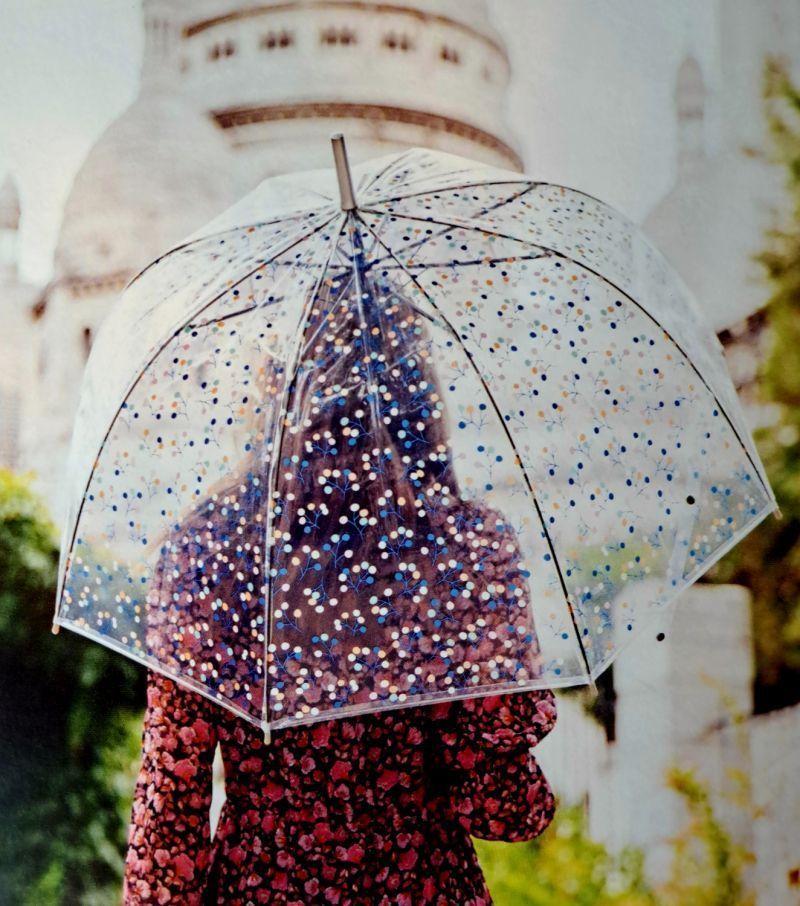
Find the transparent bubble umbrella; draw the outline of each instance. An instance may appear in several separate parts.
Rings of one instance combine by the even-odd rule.
[[[65,626],[173,677],[264,729],[402,706],[520,689],[592,683],[626,644],[776,506],[717,343],[675,272],[627,218],[585,193],[420,148],[370,162],[349,172],[341,137],[333,139],[337,169],[270,179],[135,277],[100,329],[85,374],[68,475],[69,499],[54,627]]]

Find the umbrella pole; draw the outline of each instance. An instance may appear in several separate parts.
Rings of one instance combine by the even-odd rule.
[[[341,202],[341,210],[346,211],[351,211],[357,208],[344,137],[341,133],[335,133],[331,138],[335,165],[339,186]]]

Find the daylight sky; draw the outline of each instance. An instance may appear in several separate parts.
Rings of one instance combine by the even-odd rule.
[[[639,0],[489,0],[495,21],[508,46],[515,72],[507,115],[522,149],[529,174],[588,190],[640,220],[670,186],[674,173],[674,75],[679,61],[690,48],[699,59],[713,86],[717,49],[714,22],[715,0],[672,0],[668,3],[644,3]],[[0,180],[12,172],[20,191],[23,210],[21,268],[23,278],[39,284],[48,279],[63,206],[76,171],[98,135],[136,96],[142,47],[140,0],[2,0],[0,7]],[[714,144],[713,111],[709,137]]]

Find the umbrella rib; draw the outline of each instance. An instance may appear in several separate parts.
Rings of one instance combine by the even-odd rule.
[[[413,275],[404,269],[401,263],[366,222],[359,217],[359,219],[373,235],[375,239],[397,263],[437,312],[464,352],[470,365],[480,381],[504,431],[506,437],[517,459],[524,479],[532,498],[561,587],[564,598],[567,605],[588,677],[591,683],[592,671],[580,633],[564,576],[535,491],[520,454],[493,395],[478,367],[455,327],[429,294]]]
[[[222,323],[236,317],[240,316],[249,312],[267,306],[262,306],[255,302],[254,304],[222,316],[201,322],[188,325],[195,329],[199,329],[208,326],[213,323],[217,324]],[[277,304],[278,299],[272,304]]]
[[[451,268],[458,268],[482,265],[490,265],[523,261],[531,261],[554,256],[546,250],[542,250],[540,254],[507,256],[494,258],[478,258],[470,260],[452,260],[448,262],[436,262],[408,264],[399,266],[404,272],[409,273],[413,270],[425,270]],[[388,256],[374,261],[374,266],[380,266],[384,262],[388,260]]]
[[[512,241],[533,248],[581,267],[623,296],[656,325],[684,358],[713,399],[740,445],[769,498],[774,500],[773,495],[765,482],[746,445],[719,398],[682,346],[663,324],[632,296],[616,283],[579,259],[574,258],[556,249],[495,231],[487,230],[478,225],[458,224],[450,224],[431,218],[420,218],[408,215],[364,209],[364,212],[383,217],[389,216],[424,223],[432,223],[458,229],[472,230]],[[402,269],[402,263],[387,249],[394,258]],[[406,270],[407,275],[414,279],[410,272]]]
[[[265,303],[255,303],[227,314],[200,322],[185,325],[186,328],[191,327],[196,329],[208,326],[213,323],[217,324],[225,322],[255,310],[264,309],[278,305],[285,300],[286,296],[282,295],[274,299]],[[291,263],[295,270],[302,270],[301,266],[295,262]]]
[[[364,193],[388,172],[391,168],[399,163],[410,155],[412,149],[409,149],[395,157],[382,169],[366,182],[358,188],[359,193]]]
[[[498,210],[502,208],[506,205],[522,197],[531,191],[539,184],[527,182],[523,184],[524,188],[520,191],[516,192],[488,207],[482,207],[479,211],[469,216],[475,218]],[[382,212],[366,207],[361,209],[367,212],[384,216],[390,215],[399,216],[410,216],[396,213],[390,209]],[[406,198],[412,198],[418,196],[405,196],[407,197],[396,199],[391,199],[385,202],[381,201],[373,201],[372,204],[390,204],[396,200],[406,200]],[[506,183],[483,183],[478,185],[506,185]],[[454,226],[443,222],[442,223],[446,228],[441,232],[446,232],[446,229]],[[513,182],[507,185],[517,185],[521,183]],[[433,237],[426,237],[426,239],[420,241],[427,241]],[[427,194],[425,193],[418,193],[421,195]],[[432,220],[430,222],[436,222]]]
[[[123,293],[128,289],[153,267],[174,254],[197,244],[229,234],[238,232],[245,228],[259,228],[269,226],[291,218],[285,216],[266,221],[244,225],[240,225],[205,236],[201,236],[180,244],[169,249],[157,258],[152,261],[134,275],[125,287]],[[330,222],[336,216],[337,211],[328,218],[326,223]],[[308,218],[310,220],[323,215],[318,213]],[[319,226],[311,232],[318,231]]]
[[[507,198],[490,207],[481,209],[475,216],[486,214],[492,211],[496,211],[512,201],[520,198],[529,192],[537,184],[527,184],[523,190],[515,193]],[[419,249],[427,243],[439,237],[456,226],[439,221],[438,223],[444,227],[439,233],[424,237],[410,246],[407,246],[404,252]],[[365,208],[365,212],[384,217],[389,215],[399,217],[407,216],[411,219],[409,215],[395,214],[392,212],[379,212],[373,209]],[[429,223],[437,222],[432,220],[424,220]],[[441,265],[430,265],[443,267],[448,265],[443,264]],[[459,262],[460,266],[465,262]]]
[[[288,381],[284,381],[284,388],[278,410],[278,430],[267,480],[267,490],[268,498],[265,531],[265,561],[270,544],[273,527],[273,517],[272,485],[276,464],[280,458],[284,435],[285,422],[288,412],[283,415],[283,410],[288,404],[299,373],[298,361],[306,331],[306,322],[320,287],[336,252],[347,222],[347,217],[342,215],[342,211],[337,211],[335,217],[341,217],[341,226],[332,242],[330,254],[320,269],[319,275],[303,306],[298,322],[300,326],[292,353],[288,374]],[[266,742],[270,741],[270,725],[268,719],[269,651],[271,636],[271,580],[270,591],[266,599],[264,662],[264,698],[262,706],[262,728]],[[269,573],[272,569],[272,564],[270,560]]]
[[[70,558],[73,549],[78,528],[86,500],[86,495],[89,489],[102,453],[123,407],[147,370],[190,320],[188,317],[169,332],[167,338],[141,367],[138,374],[127,389],[122,401],[110,423],[97,451],[75,518],[72,533],[67,551]],[[198,312],[193,312],[195,316],[215,303],[234,287],[245,281],[259,270],[264,262],[257,267],[251,270],[204,305]],[[338,212],[309,233],[295,240],[275,255],[273,259],[286,253],[324,228],[338,216]],[[56,618],[59,612],[63,590],[63,586],[56,602]]]
[[[423,238],[412,247],[418,249],[428,242],[445,234],[448,230],[459,229],[476,232],[517,243],[530,248],[539,249],[543,252],[549,252],[571,261],[574,260],[551,248],[507,234],[486,228],[477,224],[459,223],[452,223],[436,219],[432,217],[425,218],[391,211],[380,211],[369,208],[360,208],[360,212],[374,215],[381,218],[388,217],[407,220],[419,223],[432,224],[445,227],[440,233]]]
[[[483,208],[473,217],[499,210],[508,204],[522,197],[530,192],[536,184],[534,183],[528,183],[523,189],[496,203],[488,207]]]
[[[364,252],[357,230],[351,230],[350,241],[352,257],[352,266],[360,321],[366,329],[367,321],[364,304],[364,286],[363,282]],[[372,414],[375,431],[379,429],[382,423],[376,398],[374,370],[374,364],[371,356],[366,355],[366,364],[370,410]]]
[[[575,195],[579,195],[600,205],[605,209],[609,210],[632,226],[637,226],[628,218],[611,207],[600,198],[584,190],[573,188],[562,184],[536,180],[527,180],[528,191],[537,188],[551,188],[565,190]],[[525,181],[521,180],[484,180],[479,182],[442,188],[438,192],[451,192],[457,189],[499,185],[516,184]],[[423,196],[438,190],[419,191],[412,194],[374,201],[371,203],[387,204],[397,201]],[[388,212],[379,212],[383,214]]]
[[[513,180],[483,180],[478,182],[459,184],[453,186],[436,189],[431,189],[374,201],[372,203],[388,204],[397,201],[409,199],[424,196],[430,194],[436,194],[453,191],[457,189],[476,188],[480,187],[506,185],[525,185],[527,191],[537,186],[557,185],[549,183],[520,179]]]

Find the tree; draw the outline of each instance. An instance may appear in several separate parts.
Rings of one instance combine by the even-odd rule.
[[[792,206],[788,224],[767,233],[768,247],[757,256],[771,283],[772,293],[765,307],[771,344],[759,376],[759,386],[764,402],[772,404],[778,412],[777,424],[754,434],[784,518],[768,520],[746,538],[719,564],[712,576],[719,581],[743,584],[753,591],[753,624],[757,669],[755,694],[756,711],[764,712],[800,701],[800,498],[800,91],[791,81],[786,66],[774,58],[766,64],[764,95],[775,160],[786,168],[786,186]]]
[[[44,506],[30,488],[30,479],[0,468],[0,678],[0,877],[0,902],[36,906],[113,902],[117,900],[133,782],[127,779],[139,747],[144,673],[120,656],[66,631],[55,638],[50,631],[55,599],[58,558],[56,535]]]
[[[658,902],[644,878],[642,852],[628,847],[617,856],[611,855],[603,845],[589,838],[582,808],[574,806],[559,806],[554,821],[541,836],[531,842],[510,844],[475,840],[476,848],[496,906],[655,906]]]

